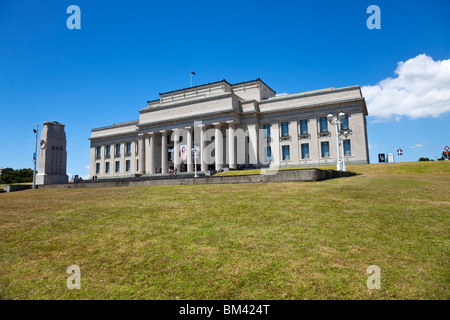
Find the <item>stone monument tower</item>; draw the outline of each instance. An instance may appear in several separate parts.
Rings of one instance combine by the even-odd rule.
[[[64,129],[65,125],[59,123],[55,121],[51,122],[45,122],[41,135],[40,144],[39,155],[38,172],[36,178],[36,185],[67,183],[68,181],[68,177],[66,173],[67,161],[66,141],[66,137]]]

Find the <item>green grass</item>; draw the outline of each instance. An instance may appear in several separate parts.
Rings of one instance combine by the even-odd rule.
[[[395,174],[434,173],[443,172],[450,173],[449,166],[445,165],[445,161],[439,161],[439,163],[432,161],[427,162],[394,163],[374,164],[347,165],[347,170],[362,174],[376,173]],[[242,170],[226,171],[214,174],[217,176],[224,176],[247,175],[254,175],[263,174],[265,171],[273,169],[248,169],[246,170]],[[281,168],[277,170],[292,170],[314,168],[325,170],[331,169],[336,171],[336,166],[320,166],[316,167],[303,167]]]
[[[450,199],[449,195],[450,161],[441,162],[349,166],[349,170],[359,172],[363,175],[319,182],[224,185],[201,185],[79,189],[30,190],[0,195],[0,298],[5,299],[450,299],[449,236]],[[80,290],[67,290],[66,285],[66,268],[73,264],[79,265],[82,274]],[[381,290],[368,290],[366,268],[374,264],[381,268]]]

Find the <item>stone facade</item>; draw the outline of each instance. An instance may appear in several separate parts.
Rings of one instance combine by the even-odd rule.
[[[328,114],[336,115],[341,112],[346,113],[346,119],[338,130],[349,132],[348,138],[342,142],[341,151],[346,153],[345,160],[347,164],[369,163],[366,124],[367,108],[359,86],[325,89],[294,94],[276,96],[275,92],[261,80],[257,80],[231,85],[226,80],[161,94],[159,100],[147,101],[147,107],[140,110],[139,120],[93,129],[91,133],[90,170],[91,177],[108,178],[167,173],[169,169],[176,168],[178,172],[193,172],[194,162],[191,150],[195,146],[199,146],[201,150],[197,168],[201,171],[227,169],[236,169],[242,167],[294,167],[337,164],[337,154],[336,127],[325,120]]]
[[[68,183],[68,177],[66,173],[67,163],[67,159],[65,127],[64,125],[57,122],[45,122],[41,135],[39,147],[39,153],[38,172],[36,176],[36,184],[39,185]]]

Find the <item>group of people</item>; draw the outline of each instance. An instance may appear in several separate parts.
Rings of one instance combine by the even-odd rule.
[[[170,168],[169,167],[168,172],[170,177],[172,177],[177,174],[177,168],[174,169]]]

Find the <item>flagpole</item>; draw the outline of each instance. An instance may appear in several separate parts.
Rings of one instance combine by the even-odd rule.
[[[190,87],[192,87],[192,69],[190,72]]]

